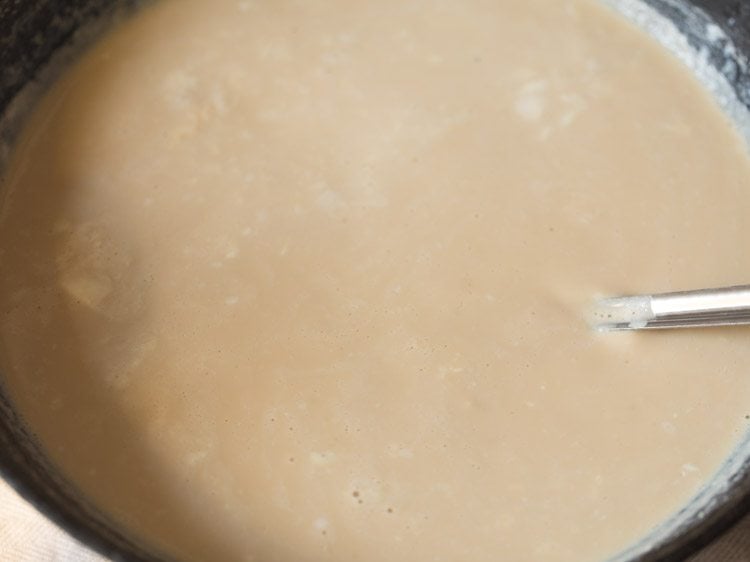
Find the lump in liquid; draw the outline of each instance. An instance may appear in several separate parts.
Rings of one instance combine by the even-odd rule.
[[[750,168],[746,148],[697,82],[651,40],[594,2],[525,0],[332,2],[166,0],[144,10],[91,49],[43,99],[20,139],[3,181],[5,200],[0,229],[3,382],[52,458],[82,491],[136,535],[185,560],[556,561],[601,560],[636,540],[685,502],[711,475],[743,431],[749,398],[747,330],[598,336],[588,329],[581,313],[592,296],[726,285],[750,278],[750,262],[736,244],[750,236]]]

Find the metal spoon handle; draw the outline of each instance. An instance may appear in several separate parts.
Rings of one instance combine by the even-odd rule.
[[[677,328],[740,325],[750,324],[750,285],[734,286],[734,287],[610,298],[598,300],[592,315],[592,322],[597,329],[603,331]]]

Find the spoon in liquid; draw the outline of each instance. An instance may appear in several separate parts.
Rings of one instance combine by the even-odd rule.
[[[742,325],[750,325],[750,285],[724,288],[708,289],[647,295],[627,296],[601,299],[596,302],[590,314],[590,322],[597,331],[613,331]]]

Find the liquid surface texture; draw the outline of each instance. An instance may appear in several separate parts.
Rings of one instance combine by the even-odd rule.
[[[743,143],[698,83],[656,43],[606,9],[587,0],[162,1],[107,35],[51,89],[32,116],[6,169],[0,234],[0,330],[3,382],[54,461],[94,502],[138,534],[184,560],[393,562],[596,561],[625,548],[682,505],[716,470],[745,429],[750,406],[748,329],[642,334],[595,334],[586,326],[583,310],[596,295],[642,293],[736,284],[750,279],[750,256],[738,249],[750,239],[750,164]]]

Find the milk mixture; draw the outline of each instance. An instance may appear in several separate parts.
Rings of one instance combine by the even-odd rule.
[[[750,332],[745,328],[650,334],[596,334],[586,324],[583,311],[596,295],[666,291],[750,282],[750,255],[740,249],[750,238],[750,163],[747,148],[700,84],[654,41],[594,0],[213,0],[162,0],[111,32],[62,77],[32,114],[6,170],[0,234],[0,355],[5,385],[55,463],[94,503],[133,533],[179,559],[201,561],[334,562],[598,561],[626,547],[676,510],[709,479],[745,430],[750,409]]]

